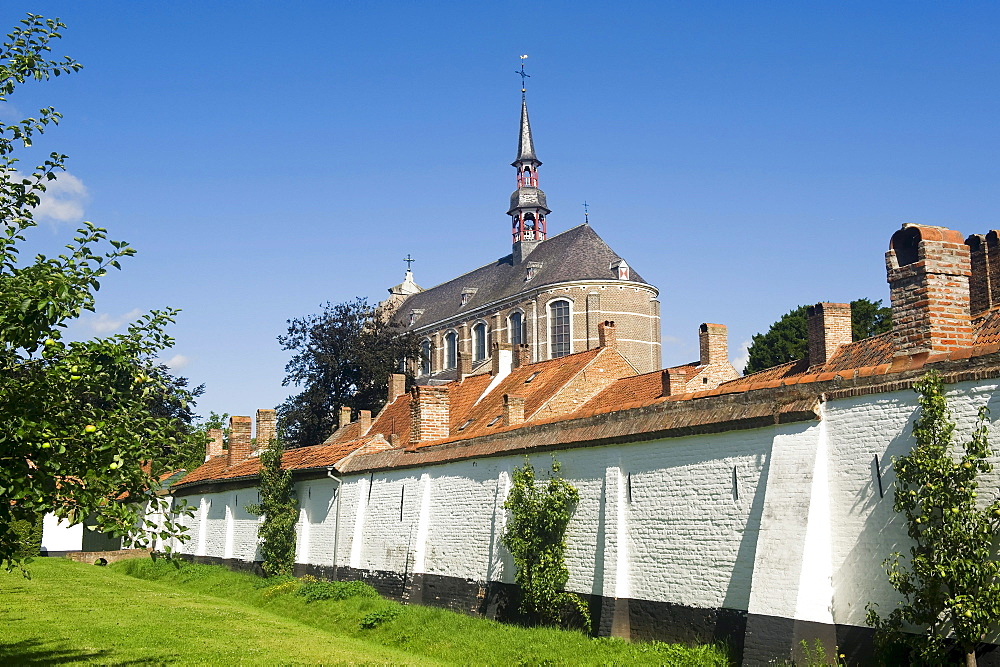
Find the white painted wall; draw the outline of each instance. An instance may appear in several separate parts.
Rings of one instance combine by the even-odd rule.
[[[822,420],[748,430],[613,446],[571,449],[557,453],[563,475],[579,489],[581,498],[567,533],[568,588],[577,592],[662,601],[703,608],[728,608],[818,622],[864,625],[864,604],[873,600],[888,610],[896,601],[881,564],[889,552],[907,549],[904,527],[892,511],[892,459],[911,447],[910,425],[916,410],[916,394],[906,391],[825,402]],[[360,569],[431,573],[473,580],[513,581],[511,557],[499,543],[507,515],[502,506],[509,491],[512,469],[525,461],[521,455],[343,477],[339,528],[333,480],[319,479],[296,483],[300,506],[298,561],[333,566],[335,534],[339,533],[337,563]],[[194,539],[181,549],[189,554],[257,559],[256,520],[241,508],[257,499],[250,489],[187,498],[200,510],[189,522]],[[969,434],[979,405],[986,403],[1000,416],[1000,398],[995,381],[948,386],[959,438]],[[886,496],[880,499],[871,461],[878,453]],[[548,469],[549,454],[530,456],[541,478]],[[999,478],[995,475],[982,489],[996,489]]]
[[[82,522],[72,526],[66,521],[58,519],[55,515],[50,513],[45,515],[43,519],[42,550],[51,552],[68,551],[78,551],[82,549],[83,533],[84,528]]]

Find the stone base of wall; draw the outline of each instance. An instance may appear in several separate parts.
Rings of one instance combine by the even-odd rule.
[[[597,595],[583,595],[589,606],[593,622],[592,633],[597,636],[617,636],[636,641],[658,641],[689,644],[719,643],[727,646],[732,664],[753,666],[793,660],[805,664],[800,642],[804,640],[812,648],[818,638],[832,662],[836,652],[843,653],[849,666],[874,664],[873,633],[872,628],[843,625],[832,625],[754,614],[726,608],[706,609],[650,600],[609,598]],[[303,564],[295,564],[294,576],[311,575],[321,579],[366,582],[384,597],[404,603],[431,606],[514,624],[523,624],[526,619],[519,613],[520,595],[515,585],[498,582],[484,582],[432,574],[402,574],[395,572]],[[231,569],[262,575],[261,563],[215,557],[183,555],[184,559],[198,563],[222,565]],[[1000,646],[986,645],[977,655],[980,667],[1000,667]]]

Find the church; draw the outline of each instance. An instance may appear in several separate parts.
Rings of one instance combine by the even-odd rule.
[[[516,188],[510,198],[512,253],[427,290],[417,285],[410,269],[401,284],[389,289],[390,296],[386,303],[405,326],[421,338],[422,359],[411,368],[419,384],[437,384],[489,372],[492,347],[511,345],[514,365],[540,362],[600,347],[598,323],[615,322],[618,348],[637,374],[661,369],[660,312],[657,288],[647,282],[586,223],[549,237],[547,230],[548,209],[544,191],[539,186],[540,161],[536,155],[523,86],[517,155],[512,164],[516,172]]]

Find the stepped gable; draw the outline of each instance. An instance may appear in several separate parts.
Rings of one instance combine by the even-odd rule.
[[[509,298],[527,290],[547,285],[580,280],[617,281],[617,274],[610,268],[614,262],[621,259],[588,224],[583,224],[540,242],[525,261],[540,266],[532,279],[526,281],[525,266],[514,264],[512,254],[449,281],[410,296],[403,304],[399,312],[418,310],[424,311],[413,326],[420,327],[456,316],[459,311],[470,312],[483,305]],[[477,290],[465,306],[460,306],[463,291],[469,288]],[[630,282],[646,283],[633,269]]]

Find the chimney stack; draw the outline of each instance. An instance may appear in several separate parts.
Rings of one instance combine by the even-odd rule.
[[[524,414],[525,400],[523,396],[504,394],[503,399],[503,417],[502,422],[503,426],[510,426],[520,424],[524,422]]]
[[[341,429],[351,423],[351,415],[352,409],[348,406],[340,406],[338,413],[338,429]]]
[[[227,461],[227,466],[232,466],[248,459],[252,453],[251,438],[251,417],[247,416],[232,416],[230,419],[230,434]]]
[[[971,273],[970,250],[959,233],[945,228],[907,224],[893,234],[886,257],[887,278],[890,285],[894,338],[897,356],[929,352],[948,352],[972,346],[973,339],[971,326],[969,278]]]
[[[359,415],[360,435],[363,436],[367,434],[371,427],[372,423],[372,418],[371,411],[367,410],[360,410]]]
[[[704,323],[699,326],[700,365],[714,365],[728,362],[728,331],[726,325],[708,323]]]
[[[614,321],[605,321],[598,324],[598,330],[599,346],[604,347],[617,348],[617,335]]]
[[[995,306],[1000,304],[1000,232],[993,230],[985,234],[972,234],[964,241],[970,250],[971,275],[970,280],[970,314],[974,317],[991,309]]]
[[[449,396],[447,388],[443,387],[424,386],[416,385],[411,390],[411,444],[441,439],[448,437],[450,433]]]
[[[258,450],[262,450],[270,446],[276,436],[276,411],[273,409],[258,409],[256,413],[256,446]]]
[[[520,344],[516,346],[516,367],[520,367],[528,365],[531,363],[531,356],[529,344]]]
[[[461,380],[472,374],[472,362],[471,355],[467,352],[459,352],[458,355],[457,380]]]
[[[661,377],[662,387],[661,396],[666,396],[677,395],[686,393],[687,375],[682,371],[671,369],[664,369],[661,373]]]
[[[508,343],[493,342],[491,353],[492,351],[491,360],[492,364],[491,373],[494,377],[505,376],[510,373],[513,366],[513,355],[512,346]]]
[[[206,444],[206,451],[205,462],[212,458],[226,453],[224,446],[224,440],[223,429],[217,428],[208,430],[208,440]]]
[[[807,318],[808,362],[810,366],[823,365],[833,357],[839,347],[853,341],[850,304],[821,302],[807,308]]]
[[[401,395],[405,392],[406,378],[405,374],[390,374],[388,384],[388,397],[387,404],[391,404]]]

